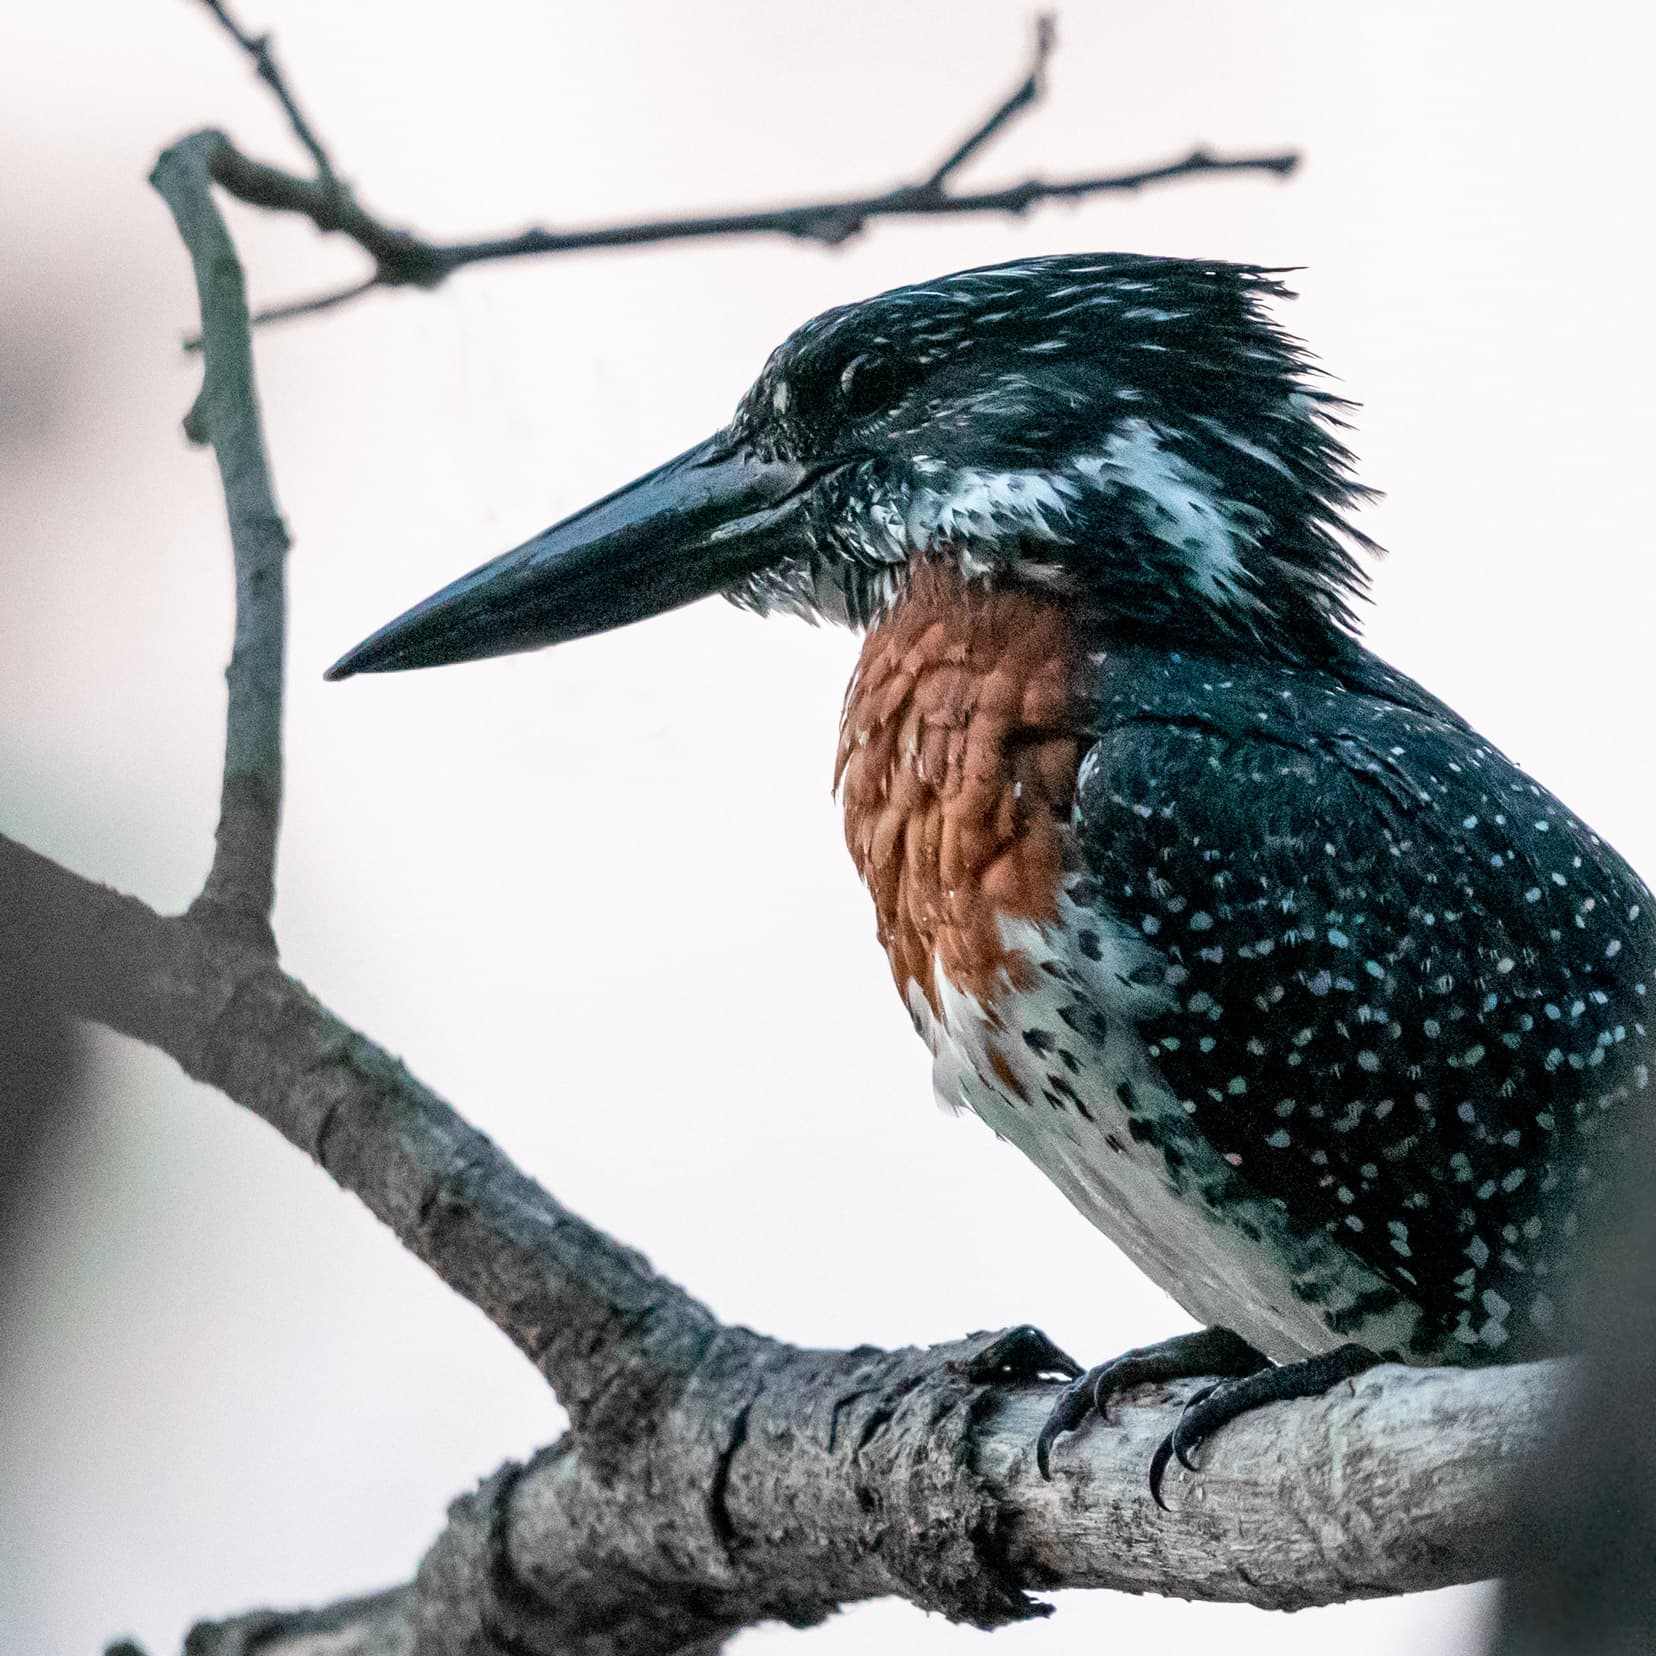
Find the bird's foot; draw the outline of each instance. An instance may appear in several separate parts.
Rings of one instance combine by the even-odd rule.
[[[1168,1511],[1161,1488],[1167,1465],[1175,1457],[1187,1470],[1196,1470],[1189,1456],[1226,1424],[1268,1403],[1320,1396],[1339,1381],[1354,1377],[1381,1361],[1378,1355],[1362,1345],[1347,1344],[1325,1353],[1291,1363],[1263,1367],[1208,1386],[1191,1397],[1174,1428],[1155,1450],[1149,1470],[1149,1488],[1158,1505]]]
[[[1069,1380],[1081,1373],[1080,1365],[1033,1325],[1024,1324],[1005,1329],[994,1335],[979,1334],[970,1337],[972,1342],[982,1342],[969,1358],[965,1371],[970,1379],[983,1383],[1018,1384],[1057,1377]]]
[[[1035,1444],[1040,1475],[1050,1479],[1050,1453],[1055,1440],[1095,1414],[1107,1421],[1109,1403],[1115,1396],[1140,1385],[1206,1376],[1247,1376],[1269,1367],[1269,1358],[1228,1329],[1214,1327],[1175,1337],[1125,1353],[1086,1372],[1063,1388]]]

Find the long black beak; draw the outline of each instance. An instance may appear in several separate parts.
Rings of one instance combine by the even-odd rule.
[[[706,597],[807,545],[801,523],[803,499],[816,474],[792,461],[761,458],[721,433],[445,587],[377,631],[327,669],[326,679],[441,665],[523,651],[612,629]]]

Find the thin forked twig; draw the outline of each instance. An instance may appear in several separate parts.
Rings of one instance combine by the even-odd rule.
[[[962,168],[1045,95],[1045,70],[1055,44],[1055,27],[1049,15],[1037,19],[1031,60],[1019,83],[922,179],[864,195],[741,211],[638,221],[566,231],[538,227],[509,236],[443,243],[388,224],[364,209],[341,183],[275,66],[267,38],[250,36],[227,16],[222,0],[202,0],[254,61],[282,103],[296,134],[318,166],[316,175],[308,179],[247,156],[216,134],[211,161],[214,180],[230,194],[252,205],[300,214],[324,232],[343,234],[373,260],[373,275],[341,287],[258,311],[255,325],[331,310],[380,287],[436,287],[460,268],[508,259],[719,237],[768,234],[839,246],[880,219],[992,213],[1024,214],[1039,204],[1135,190],[1181,178],[1224,172],[1291,173],[1299,161],[1294,151],[1217,157],[1198,147],[1175,161],[1117,173],[1056,180],[1033,177],[998,189],[956,193],[948,187]]]
[[[1032,62],[1026,76],[1016,89],[971,132],[967,135],[926,180],[925,187],[940,191],[951,175],[966,163],[975,152],[1009,125],[1018,115],[1038,102],[1044,93],[1044,71],[1056,39],[1055,20],[1051,14],[1041,14],[1036,19]]]
[[[206,7],[253,62],[257,72],[280,102],[295,136],[311,157],[316,167],[318,178],[343,193],[347,193],[337,176],[325,148],[301,110],[276,61],[270,34],[253,36],[237,23],[222,0],[202,0]]]
[[[255,325],[279,322],[322,313],[343,306],[384,284],[376,274],[344,287],[331,289],[308,298],[297,299],[261,310],[250,319]],[[199,347],[199,339],[192,339],[188,342],[191,348]]]

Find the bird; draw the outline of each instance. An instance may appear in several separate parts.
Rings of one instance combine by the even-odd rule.
[[[787,337],[717,434],[412,607],[338,660],[328,678],[464,662],[603,632],[716,593],[749,610],[844,624],[864,637],[843,706],[833,779],[899,997],[932,1053],[936,1092],[1011,1143],[1202,1326],[1070,1376],[1036,1445],[1043,1474],[1059,1441],[1139,1383],[1206,1377],[1151,1461],[1150,1490],[1230,1420],[1273,1400],[1314,1395],[1380,1361],[1474,1367],[1570,1348],[1568,1277],[1649,1097],[1648,1012],[1656,943],[1651,892],[1607,843],[1443,702],[1363,646],[1358,619],[1374,545],[1354,520],[1368,498],[1347,440],[1354,408],[1278,318],[1289,272],[1252,265],[1127,254],[1071,254],[963,270],[827,311]]]

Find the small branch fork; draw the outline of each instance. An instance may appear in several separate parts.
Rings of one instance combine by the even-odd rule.
[[[1221,157],[1197,147],[1177,160],[1123,172],[1059,180],[1029,179],[996,189],[960,192],[950,188],[957,173],[1044,95],[1046,67],[1056,40],[1052,18],[1038,18],[1030,63],[1017,87],[980,121],[926,177],[879,192],[793,205],[563,230],[540,228],[483,240],[443,243],[388,225],[356,202],[283,80],[267,37],[253,37],[234,21],[222,0],[202,0],[282,102],[294,132],[316,166],[308,179],[244,155],[223,134],[214,134],[207,161],[214,178],[229,194],[252,205],[301,214],[324,232],[343,234],[373,260],[373,274],[347,286],[257,312],[255,324],[326,312],[382,287],[411,286],[432,289],[466,266],[514,258],[732,236],[774,234],[828,246],[840,246],[878,220],[907,217],[999,213],[1022,215],[1040,204],[1136,190],[1186,177],[1245,171],[1286,176],[1299,164],[1294,151]]]
[[[807,1627],[855,1599],[892,1594],[984,1628],[1045,1612],[1029,1593],[1064,1586],[1105,1586],[1287,1607],[1446,1585],[1486,1574],[1502,1554],[1505,1476],[1535,1441],[1559,1376],[1548,1365],[1483,1372],[1377,1369],[1323,1398],[1262,1411],[1226,1429],[1195,1483],[1177,1472],[1170,1519],[1151,1503],[1144,1468],[1188,1388],[1126,1400],[1112,1423],[1065,1442],[1051,1484],[1034,1469],[1035,1434],[1071,1361],[1028,1327],[921,1350],[805,1351],[726,1324],[640,1257],[566,1209],[379,1047],[341,1021],[281,970],[269,921],[280,809],[285,535],[264,453],[241,268],[214,196],[215,182],[256,203],[295,206],[371,249],[383,274],[436,252],[435,279],[474,259],[387,231],[355,207],[285,85],[268,41],[245,35],[216,0],[205,0],[276,93],[318,170],[306,181],[248,162],[212,132],[185,138],[160,157],[153,176],[193,261],[202,317],[203,385],[185,428],[216,452],[237,577],[221,822],[211,869],[196,903],[170,919],[0,836],[0,905],[10,946],[65,1009],[154,1046],[270,1124],[311,1157],[519,1347],[569,1409],[571,1433],[523,1465],[507,1465],[462,1500],[410,1584],[315,1611],[261,1614],[194,1630],[190,1656],[280,1648],[286,1656],[554,1656],[711,1656],[735,1630],[772,1618]],[[639,228],[566,243],[587,246],[766,227],[836,241],[878,212],[962,210],[944,187],[973,154],[1038,97],[1051,32],[1043,27],[1029,76],[923,183],[891,197],[719,221]],[[1115,186],[1030,186],[1025,201]]]
[[[331,161],[310,123],[303,114],[275,59],[272,41],[270,35],[252,36],[239,26],[221,0],[201,1],[253,62],[257,73],[278,100],[296,137],[312,158],[319,180],[339,188]]]

